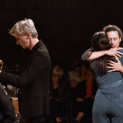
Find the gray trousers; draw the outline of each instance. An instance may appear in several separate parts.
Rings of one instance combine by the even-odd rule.
[[[118,108],[120,107],[118,107],[109,99],[103,94],[101,93],[99,89],[97,90],[97,94],[96,94],[93,107],[92,114],[93,123],[123,123],[123,112]]]

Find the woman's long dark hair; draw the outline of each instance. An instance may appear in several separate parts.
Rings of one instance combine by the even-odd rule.
[[[95,33],[92,38],[91,42],[92,46],[94,49],[94,51],[98,51],[107,50],[111,48],[111,46],[108,39],[103,31],[101,31],[96,33]],[[113,60],[114,58],[114,57],[106,55],[103,56],[96,59],[96,67],[98,75],[103,75],[107,73],[108,72],[107,65],[108,60]]]

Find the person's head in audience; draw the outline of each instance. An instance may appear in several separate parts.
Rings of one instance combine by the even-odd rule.
[[[54,67],[52,71],[52,82],[59,82],[62,78],[64,74],[64,72],[62,68],[59,68],[61,67],[57,65],[55,66]]]
[[[74,66],[74,71],[77,76],[80,77],[80,64],[76,64],[78,65]]]
[[[79,63],[80,65],[80,59],[76,59],[72,61],[74,62],[72,64],[73,70]]]

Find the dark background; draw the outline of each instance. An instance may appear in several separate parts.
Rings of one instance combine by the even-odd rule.
[[[20,47],[16,45],[14,37],[13,37],[8,34],[8,30],[12,27],[14,23],[25,18],[31,18],[34,22],[36,27],[39,34],[39,38],[42,38],[48,49],[51,57],[52,63],[57,63],[61,65],[65,69],[70,69],[71,66],[74,59],[80,59],[81,55],[84,51],[90,47],[90,41],[93,34],[98,31],[102,30],[103,27],[109,24],[114,24],[118,26],[123,30],[123,4],[122,0],[120,1],[102,0],[0,0],[0,59],[3,59],[4,63],[8,66],[12,66],[20,63],[20,61],[24,56],[26,54]]]

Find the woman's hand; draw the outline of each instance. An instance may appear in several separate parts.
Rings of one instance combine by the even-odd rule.
[[[118,57],[116,57],[116,61],[118,62],[115,62],[110,60],[108,64],[109,66],[106,67],[110,69],[112,70],[108,70],[108,72],[119,71],[123,73],[123,67],[121,63],[122,62],[120,62]]]
[[[121,50],[123,48],[112,48],[110,49],[105,51],[105,54],[110,56],[114,56],[116,58],[117,57],[121,57],[122,54],[123,56],[123,53],[122,53],[117,50]]]

